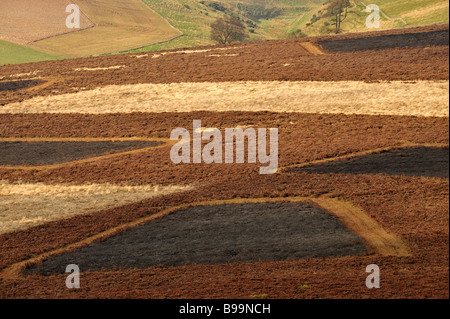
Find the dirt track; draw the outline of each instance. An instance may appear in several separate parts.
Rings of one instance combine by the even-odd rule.
[[[81,290],[70,291],[65,288],[65,275],[15,277],[0,277],[0,297],[75,298],[247,298],[253,295],[267,294],[268,298],[448,298],[449,235],[449,180],[443,178],[342,173],[334,174],[299,171],[263,176],[258,174],[258,165],[173,165],[168,155],[171,146],[162,146],[150,151],[44,169],[0,168],[0,179],[15,182],[42,182],[54,184],[62,181],[75,184],[95,183],[176,184],[187,185],[195,182],[196,188],[180,194],[174,194],[148,199],[95,213],[51,222],[24,230],[0,235],[0,268],[4,271],[13,265],[66,246],[134,221],[156,215],[172,207],[201,201],[255,198],[286,198],[295,196],[338,199],[359,207],[387,232],[399,237],[407,246],[410,254],[402,257],[373,254],[358,256],[316,258],[287,261],[273,261],[170,267],[151,267],[143,270],[99,271],[82,274],[83,285]],[[331,80],[448,80],[448,46],[328,54],[319,56],[310,56],[297,41],[248,43],[231,50],[239,56],[205,57],[216,52],[181,53],[137,58],[133,55],[92,59],[50,62],[0,68],[0,78],[40,70],[47,84],[14,92],[4,91],[0,93],[1,105],[31,97],[73,92],[113,84],[255,80]],[[222,129],[235,126],[279,127],[280,168],[383,148],[428,145],[449,146],[449,117],[379,116],[331,114],[286,114],[266,112],[191,112],[187,113],[73,114],[0,114],[0,138],[49,138],[138,137],[167,138],[174,127],[192,128],[192,119],[201,119],[204,126]],[[377,263],[382,269],[382,289],[368,290],[365,285],[365,266]],[[126,68],[81,72],[72,70],[77,67],[108,67],[126,64]],[[297,287],[306,284],[312,288],[303,291]],[[283,66],[287,63],[295,64],[292,70]],[[439,25],[430,29],[446,28]]]

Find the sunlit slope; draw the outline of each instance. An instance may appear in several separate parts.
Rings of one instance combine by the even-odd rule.
[[[57,59],[61,57],[52,55],[34,50],[20,45],[1,40],[0,41],[0,65],[11,64],[15,64],[40,61]]]
[[[340,33],[353,32],[361,32],[373,30],[399,28],[437,24],[449,22],[449,1],[443,0],[350,0],[351,6],[348,10],[348,15],[341,25]],[[324,15],[326,8],[326,3],[324,6],[308,13],[303,17],[299,26],[307,35],[317,35],[335,32],[334,21],[334,17],[328,17]],[[376,4],[380,9],[380,29],[368,29],[366,25],[366,20],[369,14],[365,10],[368,4]],[[315,22],[314,16],[320,18]]]
[[[189,47],[203,45],[208,45],[213,43],[210,38],[210,25],[216,19],[225,15],[232,15],[242,20],[248,31],[250,40],[262,40],[286,38],[290,31],[296,30],[299,21],[306,13],[319,7],[322,5],[323,0],[280,0],[276,1],[260,0],[143,0],[146,4],[157,12],[183,33],[183,36],[167,43],[149,46],[139,51],[157,50]],[[278,13],[272,16],[264,17],[255,17],[251,15],[251,11],[257,7],[262,7],[268,10],[272,9]]]
[[[65,22],[68,15],[66,8],[71,1],[65,0],[0,0],[0,39],[17,44],[24,45],[46,38],[66,33],[77,31],[77,29],[68,29]],[[80,29],[88,28],[94,25],[82,11],[80,14]]]
[[[95,26],[91,28],[45,39],[35,42],[30,45],[33,48],[53,54],[59,54],[72,57],[94,55],[117,52],[145,46],[150,44],[168,40],[181,34],[180,32],[167,21],[147,6],[140,0],[77,0],[76,2],[80,7],[81,11],[85,14],[94,22]]]

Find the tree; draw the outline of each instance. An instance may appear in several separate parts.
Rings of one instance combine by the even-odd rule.
[[[352,6],[351,5],[349,0],[336,0],[334,1],[333,1],[330,8],[331,10],[331,14],[335,17],[335,21],[334,25],[336,26],[335,31],[337,33],[339,33],[341,29],[341,25],[343,21],[347,18],[348,11],[348,7]]]
[[[341,33],[341,26],[344,21],[347,17],[349,12],[352,12],[347,9],[351,6],[350,0],[333,0],[328,2],[326,7],[324,11],[319,11],[319,16],[313,15],[310,22],[307,26],[311,26],[315,23],[322,19],[327,18],[331,18],[332,21],[331,26],[334,26],[329,28],[330,24],[327,24],[327,22],[320,27],[320,32],[325,34],[332,33]]]
[[[237,41],[244,41],[248,36],[247,31],[243,23],[239,20],[233,17],[229,16],[224,18],[220,18],[211,24],[211,40],[212,40],[220,44],[228,44]]]
[[[290,39],[295,38],[302,38],[308,36],[304,33],[303,33],[301,29],[297,29],[297,30],[290,32],[287,37]]]

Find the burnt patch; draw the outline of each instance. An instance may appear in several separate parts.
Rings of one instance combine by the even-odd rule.
[[[361,156],[346,160],[339,160],[318,165],[313,165],[300,168],[290,168],[287,172],[304,171],[314,173],[335,173],[358,174],[376,174],[399,175],[427,177],[449,178],[449,147],[410,147]]]
[[[125,269],[136,268],[141,269],[159,265],[176,266],[199,264],[225,264],[229,263],[276,260],[291,260],[329,256],[359,255],[366,254],[367,250],[361,238],[351,232],[332,214],[307,202],[295,203],[277,203],[226,204],[214,206],[198,206],[182,210],[152,221],[100,242],[46,260],[38,267],[27,269],[26,273],[39,273],[45,275],[65,272],[65,267],[70,264],[77,264],[81,271],[121,268]]]
[[[393,34],[373,37],[353,38],[337,40],[327,40],[319,41],[319,44],[326,50],[330,52],[349,52],[373,50],[378,50],[400,48],[404,48],[408,47],[410,48],[432,46],[449,46],[449,30],[439,30],[437,31],[415,33]]]
[[[26,80],[8,81],[0,82],[0,92],[6,91],[10,91],[14,92],[39,85],[46,82],[43,80],[34,79],[32,80]]]
[[[73,161],[115,153],[143,148],[152,147],[162,144],[161,142],[151,141],[104,141],[82,142],[62,142],[46,141],[44,142],[0,142],[0,165],[14,166],[27,165],[31,166],[36,165],[46,165],[55,164]]]

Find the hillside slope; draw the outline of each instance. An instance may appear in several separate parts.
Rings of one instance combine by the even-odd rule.
[[[78,29],[68,29],[65,23],[68,13],[66,13],[66,7],[70,2],[66,0],[42,0],[38,1],[26,0],[2,0],[0,4],[0,40],[3,40],[21,45],[25,45],[42,39],[76,31]],[[93,26],[93,22],[82,12],[80,12],[80,28],[85,29]]]
[[[88,56],[122,51],[140,47],[153,43],[168,40],[180,35],[179,31],[140,0],[81,0],[69,1],[75,3],[80,7],[81,15],[81,29],[67,29],[66,24],[66,17],[70,14],[65,11],[69,2],[65,0],[48,0],[38,2],[30,0],[5,0],[0,5],[0,39],[18,44],[25,45],[33,49],[53,55],[59,55],[69,57]]]
[[[231,15],[243,21],[249,32],[250,40],[258,40],[281,39],[286,38],[290,32],[296,30],[300,19],[310,11],[322,6],[323,0],[305,0],[301,1],[291,0],[280,0],[274,1],[258,0],[143,0],[146,4],[157,12],[183,33],[182,37],[166,43],[146,47],[138,51],[170,49],[203,45],[208,45],[213,43],[210,39],[210,24],[216,19],[225,15]]]
[[[15,47],[14,52],[21,52],[20,56],[5,53],[13,47],[2,42],[3,50],[0,56],[0,64],[28,62],[50,59],[57,57],[72,57],[107,54],[122,52],[142,52],[200,46],[213,44],[210,38],[210,24],[216,19],[225,15],[231,15],[243,21],[248,31],[250,41],[284,39],[294,35],[318,35],[334,33],[333,18],[326,15],[326,9],[331,1],[319,0],[81,0],[74,1],[81,7],[82,13],[82,31],[65,33],[67,29],[63,27],[66,15],[62,10],[67,1],[63,0],[45,0],[45,13],[48,17],[44,19],[42,2],[28,0],[4,0],[0,5],[4,10],[0,11],[0,39],[28,46],[31,50]],[[448,2],[444,0],[375,0],[370,2],[378,5],[381,10],[381,29],[389,29],[443,23],[449,20]],[[366,27],[365,21],[368,14],[364,11],[369,0],[351,0],[348,16],[342,24],[341,33],[372,31]],[[21,10],[27,6],[30,10]]]
[[[0,40],[0,65],[11,64],[16,64],[30,62],[35,62],[47,60],[52,60],[61,58],[61,57],[45,53],[23,46],[6,41]]]
[[[376,4],[380,9],[380,28],[377,30],[384,30],[444,23],[448,23],[449,19],[449,3],[445,0],[419,0],[415,1],[407,0],[375,0],[371,1],[363,0],[350,0],[350,6],[348,9],[348,15],[342,23],[340,33],[357,32],[363,32],[373,30],[366,27],[366,20],[369,14],[365,12],[366,8],[368,4]],[[304,18],[299,25],[303,32],[309,35],[321,35],[331,33],[335,33],[335,17],[327,14],[327,9],[332,1],[329,1],[320,8],[309,12]]]
[[[167,40],[180,35],[179,31],[171,26],[168,22],[148,7],[140,0],[75,0],[82,10],[96,24],[93,28],[54,37],[35,42],[30,46],[36,49],[55,54],[61,54],[72,57],[94,55],[116,52],[127,50],[158,42]]]

